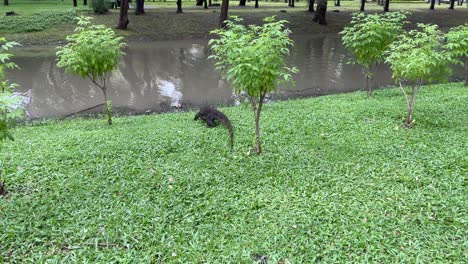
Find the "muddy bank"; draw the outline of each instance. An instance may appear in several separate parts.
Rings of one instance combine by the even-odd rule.
[[[171,9],[166,8],[162,9],[148,9],[145,15],[137,16],[129,14],[130,23],[128,29],[124,31],[118,29],[118,33],[126,37],[127,42],[145,42],[166,40],[209,39],[209,32],[217,26],[219,18],[219,10],[214,8],[205,10],[186,8],[183,14],[177,14]],[[302,8],[286,9],[286,12],[282,12],[278,9],[259,9],[250,11],[243,8],[231,8],[230,15],[242,16],[247,24],[261,24],[263,17],[276,15],[278,19],[285,19],[289,21],[289,25],[294,34],[338,33],[351,20],[351,14],[355,11],[343,10],[332,12],[338,8],[330,6],[327,14],[328,26],[321,26],[312,21],[313,14],[306,11]],[[412,27],[417,23],[434,23],[438,25],[445,31],[452,27],[468,22],[468,9],[459,8],[455,10],[442,9],[431,11],[426,9],[412,10],[412,14],[409,18]],[[56,45],[64,42],[65,36],[73,32],[74,24],[63,24],[47,31],[13,34],[7,34],[6,38],[21,42],[24,46],[43,45]],[[118,11],[112,11],[108,14],[96,16],[89,12],[82,14],[94,16],[97,23],[105,24],[111,27],[115,27],[118,17]]]

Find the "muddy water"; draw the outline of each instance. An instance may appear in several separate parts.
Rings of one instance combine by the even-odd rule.
[[[172,41],[136,44],[132,44],[127,48],[125,57],[120,61],[118,69],[109,76],[108,85],[108,93],[116,111],[127,114],[166,111],[179,108],[192,108],[203,105],[227,105],[236,103],[231,90],[228,85],[214,69],[212,61],[208,60],[209,50],[205,42],[183,41]],[[61,69],[56,68],[55,48],[25,48],[15,50],[14,60],[21,68],[11,72],[10,78],[20,86],[16,89],[28,96],[27,113],[30,118],[57,117],[69,115],[102,103],[103,97],[101,90],[93,86],[89,80],[67,74]],[[281,87],[277,93],[271,96],[272,99],[303,97],[348,92],[362,89],[364,85],[361,68],[347,63],[350,57],[341,45],[340,38],[335,35],[295,36],[295,43],[289,62],[299,68],[301,72],[294,76],[296,87]],[[390,71],[382,67],[376,74],[377,83],[381,86],[391,84]],[[95,108],[86,112],[100,111],[102,108]]]

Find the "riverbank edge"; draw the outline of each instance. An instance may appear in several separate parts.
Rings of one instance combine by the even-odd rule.
[[[395,93],[401,93],[401,103],[404,103],[404,98],[400,88],[395,86],[387,86],[375,90],[374,95],[369,98],[364,94],[368,93],[364,89],[356,91],[307,97],[298,97],[294,98],[273,100],[265,103],[266,107],[279,104],[292,104],[311,103],[317,100],[346,100],[347,97],[351,98],[360,97],[370,100],[377,98],[388,93],[395,95]],[[66,116],[58,117],[27,118],[18,123],[18,128],[25,127],[30,125],[34,126],[39,125],[47,125],[51,123],[66,122],[80,122],[80,120],[86,120],[90,121],[95,120],[100,120],[104,118],[104,114],[93,112],[94,113],[82,114],[70,114]],[[199,107],[189,106],[190,107],[178,108],[172,107],[167,110],[159,112],[135,113],[125,113],[117,111],[114,114],[113,118],[116,120],[123,120],[135,117],[144,116],[157,118],[157,116],[164,115],[193,114],[198,111]],[[418,93],[418,97],[425,92],[428,88],[435,90],[449,88],[458,87],[463,91],[468,92],[468,89],[463,82],[448,82],[450,83],[422,85],[420,90],[423,91]],[[235,106],[227,104],[218,104],[213,107],[231,111],[241,108],[250,108],[242,103],[241,105]],[[401,108],[402,113],[406,113],[407,108]]]

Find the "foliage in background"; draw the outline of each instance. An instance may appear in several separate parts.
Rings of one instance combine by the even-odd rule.
[[[286,20],[275,21],[275,17],[268,17],[264,19],[264,24],[260,26],[256,25],[251,25],[246,27],[240,23],[244,20],[237,17],[231,17],[233,20],[226,21],[226,27],[211,32],[219,37],[210,40],[209,44],[214,53],[209,57],[216,60],[215,66],[231,83],[234,89],[237,94],[244,92],[248,96],[255,118],[256,148],[257,155],[261,153],[259,119],[266,94],[275,91],[280,84],[292,83],[291,73],[296,73],[298,69],[287,67],[285,56],[289,55],[289,47],[293,45],[293,41],[289,38],[290,30],[285,28]]]
[[[10,33],[33,32],[45,30],[53,26],[58,25],[62,23],[72,22],[76,16],[76,12],[72,10],[68,11],[63,11],[58,13],[54,12],[47,12],[29,15],[5,16],[0,16],[0,32],[5,33]]]
[[[361,12],[353,14],[351,23],[339,34],[342,34],[343,45],[353,53],[354,57],[353,62],[364,67],[364,73],[366,80],[366,88],[369,97],[372,93],[374,84],[373,79],[378,65],[384,61],[384,55],[389,46],[397,37],[402,32],[402,28],[409,13],[405,12],[390,12],[382,14],[367,14]]]
[[[456,62],[464,64],[466,77],[465,78],[465,86],[468,86],[468,23],[460,26],[452,28],[446,35],[445,33],[446,40],[446,44],[444,48],[448,55]]]
[[[0,150],[3,145],[3,141],[7,139],[14,140],[10,130],[15,123],[14,122],[23,115],[23,109],[22,107],[23,97],[19,95],[14,94],[12,90],[15,84],[8,82],[5,77],[4,69],[11,69],[18,66],[10,60],[13,55],[5,51],[19,44],[15,42],[9,42],[4,38],[0,38]],[[3,168],[0,167],[0,195],[5,195],[4,183],[2,180],[3,172]]]
[[[19,118],[23,115],[23,109],[21,105],[23,101],[23,97],[19,95],[13,93],[12,89],[17,85],[6,80],[4,69],[10,69],[18,67],[16,64],[10,61],[10,60],[13,55],[5,52],[9,49],[20,44],[13,42],[9,42],[4,38],[0,38],[0,148],[2,140],[8,139],[13,140],[13,136],[9,130],[14,123],[13,121]]]
[[[404,125],[407,127],[413,122],[413,111],[417,92],[423,81],[430,82],[436,81],[441,82],[447,81],[452,71],[448,64],[453,61],[442,49],[443,36],[437,25],[417,24],[419,29],[410,31],[400,36],[395,42],[391,44],[387,55],[386,60],[390,65],[395,82],[398,82],[405,96],[408,107],[408,114]],[[410,99],[402,86],[402,82],[407,82],[411,88]]]
[[[126,44],[122,42],[123,37],[116,36],[115,32],[111,29],[103,25],[94,25],[89,21],[93,18],[87,17],[78,18],[78,26],[75,33],[67,37],[68,44],[62,47],[58,47],[57,55],[59,60],[57,65],[66,69],[66,72],[78,75],[84,78],[88,78],[98,87],[102,90],[104,98],[104,107],[109,125],[112,125],[112,116],[110,104],[107,97],[106,79],[108,74],[117,67],[118,61],[123,54],[122,49]]]

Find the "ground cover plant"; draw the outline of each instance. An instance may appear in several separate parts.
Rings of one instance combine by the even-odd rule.
[[[110,127],[95,119],[78,119],[31,124],[15,129],[16,140],[4,146],[4,166],[7,170],[9,193],[0,200],[0,262],[49,262],[192,263],[254,263],[267,258],[269,263],[328,263],[361,262],[379,263],[466,263],[466,222],[468,194],[466,188],[468,147],[466,132],[468,90],[460,83],[424,87],[419,93],[416,129],[403,129],[401,122],[406,114],[399,88],[375,91],[372,100],[366,99],[362,92],[266,104],[262,126],[266,151],[260,156],[246,154],[246,148],[251,145],[251,110],[239,107],[222,109],[236,126],[237,142],[233,152],[226,149],[225,129],[208,130],[192,121],[195,112],[115,118],[116,126]]]

